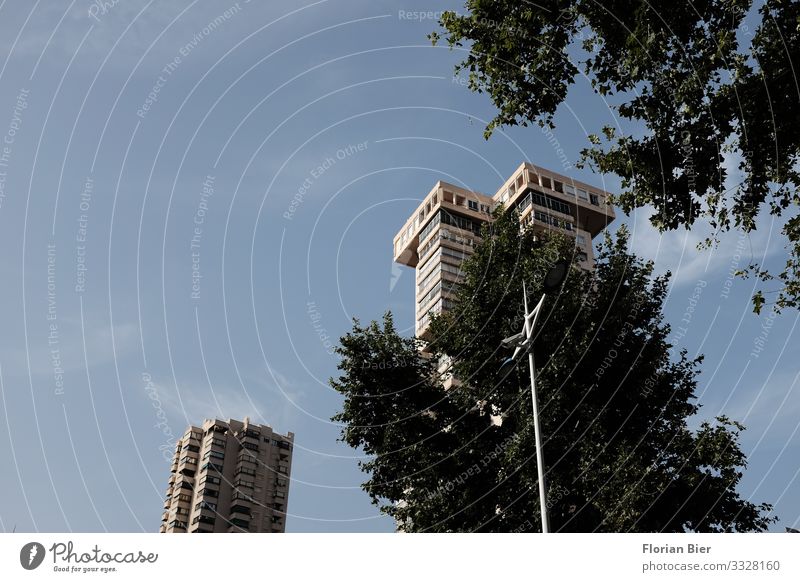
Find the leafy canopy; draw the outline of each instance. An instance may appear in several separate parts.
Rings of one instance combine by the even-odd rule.
[[[488,93],[499,112],[486,129],[487,138],[497,127],[533,123],[553,127],[553,117],[577,75],[586,74],[596,92],[613,102],[618,116],[646,129],[641,135],[628,135],[609,125],[590,135],[591,145],[582,151],[582,163],[592,163],[598,171],[619,174],[624,188],[615,201],[626,212],[649,205],[656,209],[650,221],[662,231],[691,226],[698,220],[706,221],[715,233],[700,245],[709,247],[718,241],[718,232],[736,228],[750,233],[761,210],[787,218],[782,230],[789,255],[782,271],[775,276],[754,262],[740,273],[780,282],[775,307],[800,306],[800,206],[798,161],[800,157],[800,3],[795,0],[765,0],[755,12],[751,0],[709,0],[687,3],[652,1],[538,0],[534,3],[515,0],[467,0],[465,13],[446,12],[440,20],[445,40],[452,48],[467,45],[468,56],[456,69],[469,74],[469,87],[474,91]],[[730,161],[737,162],[744,179],[730,189],[726,189]],[[760,289],[752,299],[757,313],[766,299]],[[435,44],[441,39],[439,31],[430,35]],[[750,26],[749,11],[756,23]]]
[[[668,343],[669,329],[661,313],[669,276],[652,278],[652,266],[629,253],[627,233],[622,229],[615,240],[608,238],[600,250],[594,274],[574,266],[557,297],[547,298],[534,343],[551,522],[554,531],[762,531],[771,523],[770,505],[750,503],[735,492],[747,460],[737,444],[742,426],[724,417],[703,423],[693,432],[686,421],[699,410],[694,400],[700,358],[690,359]],[[369,478],[362,486],[383,512],[393,517],[403,531],[536,531],[539,526],[538,486],[528,370],[525,363],[503,370],[500,365],[510,353],[499,346],[502,339],[519,331],[522,320],[522,283],[527,280],[530,297],[539,297],[543,276],[554,261],[573,252],[575,243],[556,236],[537,240],[529,229],[521,232],[516,212],[499,213],[472,257],[463,264],[464,278],[456,293],[454,310],[432,318],[433,340],[424,347],[418,339],[399,336],[390,313],[364,327],[357,321],[338,347],[340,376],[330,383],[344,397],[343,410],[333,418],[342,424],[342,440],[367,455],[360,465]],[[454,374],[458,382],[445,391],[442,372]]]

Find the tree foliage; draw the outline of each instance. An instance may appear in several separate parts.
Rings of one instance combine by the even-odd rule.
[[[467,0],[465,13],[446,12],[440,21],[450,47],[467,47],[468,55],[456,70],[468,72],[470,89],[488,93],[499,111],[486,130],[487,138],[496,127],[533,123],[553,127],[553,117],[577,75],[586,75],[595,91],[614,104],[618,117],[645,129],[644,134],[628,135],[609,125],[590,135],[591,145],[581,152],[583,162],[621,176],[623,190],[615,200],[625,212],[651,204],[656,210],[650,221],[662,231],[691,226],[698,220],[705,220],[715,232],[702,246],[715,244],[718,232],[736,228],[750,233],[761,210],[787,218],[783,230],[789,255],[782,271],[775,276],[754,263],[742,271],[765,280],[777,279],[781,285],[775,307],[800,306],[800,204],[798,163],[800,159],[800,3],[795,0],[765,0],[756,11],[751,0],[709,0],[687,3],[648,1],[541,0],[534,3],[511,0]],[[726,190],[730,164],[737,163],[744,180]],[[756,312],[765,301],[760,290],[753,298]],[[441,38],[437,31],[430,36],[435,43]]]
[[[653,277],[652,266],[629,253],[627,233],[622,229],[615,240],[608,238],[600,251],[594,274],[574,266],[559,294],[546,300],[534,345],[552,528],[557,531],[760,531],[768,528],[771,506],[742,499],[736,490],[747,461],[737,442],[743,426],[723,417],[690,429],[686,420],[699,411],[694,399],[700,358],[691,359],[668,343],[670,328],[661,313],[669,276]],[[499,346],[503,338],[520,331],[523,313],[521,288],[527,280],[530,297],[540,297],[543,276],[555,259],[572,254],[575,243],[554,235],[545,240],[519,228],[516,212],[500,213],[463,269],[465,277],[457,291],[454,310],[432,318],[433,340],[425,346],[430,355],[421,355],[419,339],[400,337],[390,314],[364,327],[357,320],[338,348],[341,375],[330,383],[344,398],[343,410],[333,419],[342,423],[342,440],[367,454],[361,465],[368,477],[363,488],[383,512],[393,517],[403,531],[537,531],[540,523],[536,460],[527,365],[500,369],[509,352]],[[453,373],[458,382],[446,391],[443,387],[443,372]]]

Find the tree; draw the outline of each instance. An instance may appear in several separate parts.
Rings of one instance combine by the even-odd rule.
[[[772,215],[789,217],[783,227],[788,257],[782,271],[775,276],[754,262],[740,273],[780,282],[775,308],[800,306],[800,205],[798,162],[800,158],[800,83],[800,4],[794,0],[765,0],[751,19],[758,21],[751,31],[747,14],[754,12],[751,0],[705,0],[676,7],[674,2],[633,1],[543,0],[535,3],[512,0],[466,0],[467,13],[445,12],[440,21],[450,47],[468,46],[468,55],[456,72],[468,71],[471,90],[488,93],[499,111],[486,130],[487,139],[496,127],[535,123],[553,128],[553,117],[578,74],[585,74],[595,91],[612,103],[620,119],[633,124],[631,135],[609,125],[589,136],[591,144],[582,151],[582,162],[621,177],[623,190],[615,199],[625,212],[644,206],[654,206],[652,224],[662,231],[691,226],[698,220],[706,220],[715,232],[700,247],[718,243],[717,233],[736,228],[748,233],[756,228],[756,218],[766,206]],[[744,179],[730,190],[725,190],[729,164],[737,162]],[[765,300],[761,289],[753,297],[755,312],[759,312]],[[430,38],[437,43],[441,34],[434,32]]]
[[[762,531],[771,523],[770,506],[744,500],[735,492],[747,460],[737,444],[742,426],[724,417],[702,424],[698,431],[689,430],[686,419],[699,411],[693,400],[701,358],[693,360],[667,343],[670,330],[661,313],[669,276],[652,277],[652,265],[630,255],[625,229],[603,245],[593,274],[574,266],[559,295],[547,300],[535,341],[550,515],[553,531]],[[426,345],[397,333],[391,314],[364,327],[357,321],[338,347],[340,376],[330,383],[344,398],[343,410],[333,418],[342,424],[342,440],[369,456],[360,465],[369,476],[363,487],[383,512],[393,517],[403,531],[535,531],[540,523],[536,461],[527,368],[500,370],[508,352],[500,347],[501,339],[520,330],[522,280],[528,281],[531,296],[539,295],[542,277],[553,261],[574,251],[574,243],[562,237],[536,238],[528,228],[521,232],[516,212],[499,213],[473,255],[463,264],[464,279],[456,293],[454,310],[432,317],[433,340]],[[446,391],[442,385],[443,362],[449,361],[457,383]]]

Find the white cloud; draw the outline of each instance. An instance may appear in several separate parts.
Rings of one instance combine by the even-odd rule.
[[[764,258],[784,251],[785,238],[780,233],[784,221],[770,215],[763,209],[757,223],[757,229],[741,238],[742,234],[737,230],[720,233],[720,244],[711,249],[699,251],[696,246],[714,233],[704,219],[698,220],[689,231],[683,229],[660,233],[650,224],[649,219],[655,211],[651,208],[644,208],[636,211],[624,220],[631,230],[631,245],[634,252],[642,258],[654,261],[657,274],[668,270],[672,272],[675,286],[695,284],[699,279],[707,279],[729,270],[735,256],[741,255],[737,268],[741,268],[752,262],[760,263]]]

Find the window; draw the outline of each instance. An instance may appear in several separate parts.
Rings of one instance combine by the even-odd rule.
[[[578,245],[585,246],[586,244],[586,238],[582,235],[578,234],[577,236],[576,234],[576,241]]]
[[[177,507],[175,513],[176,511],[176,515],[188,515],[190,512],[188,508],[178,507]]]
[[[576,194],[575,189],[573,186],[565,184],[563,187],[564,189],[564,193],[574,197]]]
[[[598,206],[599,206],[599,198],[597,194],[590,193],[590,200],[591,204]]]
[[[278,466],[278,472],[286,475],[287,471],[286,467],[284,467],[280,466],[279,468]]]
[[[249,528],[249,521],[247,521],[243,519],[237,518],[235,518],[230,520],[231,524],[239,527],[245,529]]]
[[[233,484],[237,487],[244,487],[252,489],[254,485],[254,482],[249,480],[239,478]]]
[[[285,487],[288,483],[286,480],[282,479],[277,479],[276,482],[276,486],[281,487]]]
[[[258,445],[254,443],[247,442],[243,442],[242,445],[245,448],[252,450],[258,451],[259,449]]]
[[[577,254],[579,261],[584,262],[588,261],[588,257],[587,253],[583,252],[578,252]]]
[[[541,186],[545,188],[552,189],[552,185],[550,177],[542,176],[540,177],[541,181]]]
[[[187,523],[183,521],[179,520],[175,520],[171,522],[170,521],[169,527],[175,528],[186,529],[187,529]]]
[[[490,208],[488,205],[480,204],[480,211],[485,213],[489,213],[490,212]]]
[[[200,449],[200,447],[195,445],[191,445],[187,443],[183,447],[184,450],[187,450],[192,452],[199,453]]]
[[[582,200],[587,201],[589,200],[587,191],[579,188],[578,190],[577,188],[578,198]]]
[[[179,494],[176,498],[180,501],[186,501],[190,502],[192,498],[192,496],[188,494]]]
[[[218,504],[207,501],[201,501],[195,505],[195,511],[203,509],[211,510],[212,511],[216,511]]]
[[[554,184],[553,188],[556,192],[563,193],[563,183],[558,181],[554,180],[553,184]]]
[[[254,476],[256,475],[256,471],[252,469],[244,467],[238,467],[235,473],[236,475],[243,474],[247,475]]]
[[[530,193],[522,199],[519,203],[516,209],[520,212],[524,211],[526,209],[530,206],[532,202],[532,198]]]
[[[479,207],[478,203],[477,201],[469,200],[468,202],[468,206],[470,210],[478,211]]]
[[[215,499],[219,495],[218,491],[208,488],[206,488],[201,491],[201,496],[215,497]]]

